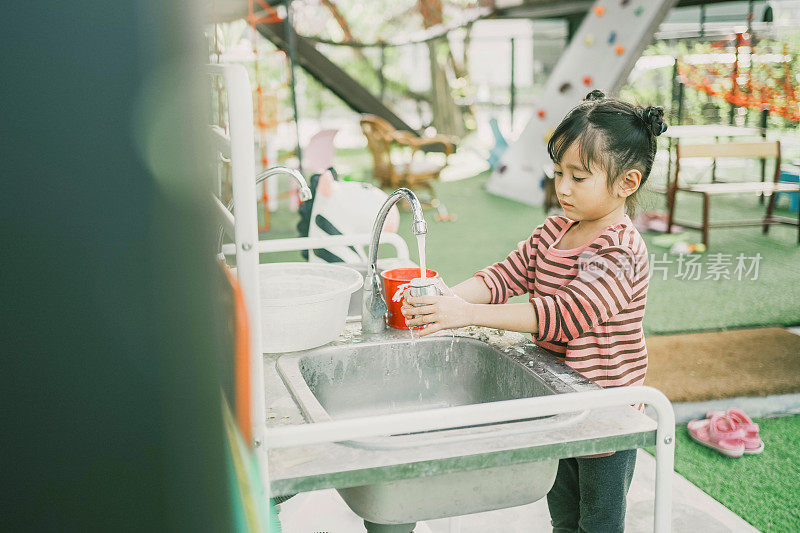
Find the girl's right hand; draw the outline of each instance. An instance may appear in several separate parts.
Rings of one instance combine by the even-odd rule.
[[[402,307],[402,312],[406,319],[406,325],[411,328],[418,329],[420,337],[428,335],[446,329],[451,329],[474,324],[473,310],[474,306],[456,295],[448,296],[424,296],[412,297],[406,293],[404,301],[410,302]]]
[[[401,309],[401,313],[408,319],[412,318],[414,315],[413,311],[414,307],[407,304],[407,297],[409,296],[410,288],[406,288],[403,293]],[[438,289],[440,294],[446,296],[455,296],[454,291],[445,283],[441,277],[436,276],[434,286]]]

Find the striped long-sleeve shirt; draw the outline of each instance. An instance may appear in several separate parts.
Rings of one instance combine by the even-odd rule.
[[[640,384],[644,381],[647,364],[647,354],[642,326],[649,279],[649,270],[646,245],[627,214],[622,221],[607,228],[594,240],[578,248],[564,250],[553,247],[575,222],[561,216],[549,217],[503,261],[477,272],[490,289],[492,303],[504,303],[512,296],[528,293],[537,318],[538,328],[532,336],[535,343],[551,352],[581,374],[603,387],[613,387]]]

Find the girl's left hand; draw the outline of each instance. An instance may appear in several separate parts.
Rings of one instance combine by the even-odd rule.
[[[458,296],[430,296],[412,297],[406,291],[401,311],[406,318],[406,324],[412,328],[423,326],[419,331],[420,336],[425,336],[442,330],[466,326],[472,324],[472,305]]]

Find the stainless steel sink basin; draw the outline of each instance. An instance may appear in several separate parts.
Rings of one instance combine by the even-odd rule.
[[[568,381],[559,379],[559,373],[531,367],[487,343],[473,338],[442,336],[412,340],[408,333],[392,331],[385,334],[360,336],[311,350],[282,356],[277,363],[278,372],[308,420],[316,422],[523,398],[573,391]],[[343,498],[354,511],[366,520],[380,524],[400,524],[516,506],[536,501],[549,492],[555,477],[558,461],[552,460],[445,474],[339,489]],[[370,449],[375,453],[408,447],[451,445],[465,440],[496,439],[512,434],[550,430],[576,422],[585,413],[577,413],[500,424],[472,426],[412,434],[402,434],[342,443],[349,446]]]
[[[480,340],[463,337],[429,337],[412,340],[409,333],[380,341],[328,346],[281,357],[278,362],[278,370],[304,414],[310,421],[315,422],[490,402],[555,394],[554,387],[499,350]],[[454,439],[472,439],[550,428],[573,421],[579,415],[571,414],[493,425],[458,428],[426,433],[398,435],[347,442],[348,445],[376,449],[438,444]]]

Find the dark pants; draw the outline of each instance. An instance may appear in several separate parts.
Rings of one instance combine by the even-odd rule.
[[[626,504],[626,496],[632,479],[636,458],[636,450],[623,450],[606,457],[560,459],[555,483],[547,496],[547,500],[554,533],[593,532],[611,533],[624,531]]]

